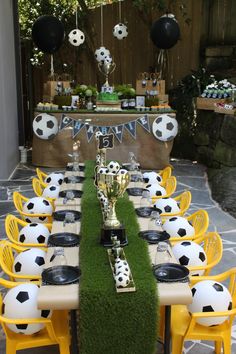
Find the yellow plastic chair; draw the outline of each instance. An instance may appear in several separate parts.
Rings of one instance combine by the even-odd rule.
[[[169,197],[175,192],[177,185],[177,181],[175,177],[174,176],[170,176],[172,177],[167,178],[164,184],[162,184],[166,191],[166,195],[162,196],[157,196],[150,198],[152,199],[152,203],[154,203],[159,199],[165,197]]]
[[[38,177],[38,179],[39,179],[41,183],[45,183],[44,181],[46,177],[47,179],[48,174],[47,174],[39,169],[40,168],[36,168],[36,173]]]
[[[158,172],[159,174],[162,178],[162,182],[159,184],[164,185],[165,185],[166,181],[170,176],[171,178],[172,172],[172,168],[169,166],[166,167],[162,170]]]
[[[162,213],[160,216],[165,219],[170,218],[176,216],[182,216],[185,214],[189,207],[191,203],[192,196],[190,191],[186,191],[182,193],[175,197],[174,198],[179,205],[180,211],[175,213]]]
[[[23,243],[19,241],[19,233],[21,229],[22,228],[28,225],[28,223],[27,222],[20,219],[13,215],[9,214],[8,214],[5,220],[5,228],[9,241],[16,245],[25,247],[29,248],[34,247],[40,248],[38,247],[47,247],[47,244],[42,244],[44,243],[39,244],[31,243]],[[44,224],[51,232],[52,225],[50,224]]]
[[[36,195],[36,196],[40,197],[44,196],[43,195],[44,188],[48,185],[46,183],[42,182],[38,179],[37,178],[33,178],[32,181],[32,186],[34,191]],[[46,199],[53,205],[54,208],[54,203],[56,198],[44,197]]]
[[[232,310],[221,312],[203,312],[190,314],[186,306],[184,305],[172,305],[171,325],[172,345],[172,354],[182,354],[184,341],[187,340],[200,340],[215,341],[215,353],[220,354],[223,345],[224,354],[231,354],[231,334],[232,326],[236,313],[236,268],[233,268],[223,273],[215,276],[210,276],[192,277],[192,285],[203,280],[212,280],[220,282],[229,281],[228,285],[228,289],[231,294],[233,300],[232,305]],[[228,316],[228,318],[220,325],[209,327],[203,326],[195,322],[198,318],[213,317],[222,317]]]
[[[23,210],[23,205],[30,199],[23,196],[23,195],[16,191],[14,192],[13,193],[13,201],[16,209],[19,213],[24,221],[25,219],[26,221],[27,217],[33,218],[34,217],[46,217],[47,219],[47,223],[51,224],[53,219],[52,215],[48,214],[35,214],[25,213]]]
[[[2,241],[0,241],[0,266],[4,272],[8,275],[9,279],[14,282],[14,281],[18,280],[23,282],[30,281],[37,284],[40,284],[41,276],[17,274],[12,271],[14,262],[14,256],[26,250],[28,248],[21,247],[13,244],[6,240]]]

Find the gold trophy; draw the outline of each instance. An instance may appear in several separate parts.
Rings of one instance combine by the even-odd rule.
[[[102,61],[98,63],[98,67],[100,72],[105,76],[106,80],[103,86],[109,87],[109,85],[108,78],[111,73],[113,73],[116,67],[116,64],[114,62],[110,62]]]

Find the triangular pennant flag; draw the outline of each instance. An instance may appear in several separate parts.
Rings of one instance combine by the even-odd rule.
[[[137,121],[144,129],[150,133],[150,127],[149,118],[146,114],[145,116],[138,118]]]
[[[136,120],[134,121],[128,122],[124,124],[125,127],[134,139],[136,139]]]
[[[60,123],[59,130],[61,130],[68,126],[72,123],[73,119],[69,117],[64,114],[63,113],[61,119]]]
[[[100,132],[104,135],[108,134],[110,127],[108,126],[99,126],[98,128]]]
[[[117,139],[120,143],[122,143],[123,135],[124,126],[123,124],[121,125],[111,127],[111,129]]]
[[[75,137],[81,130],[84,126],[85,124],[78,120],[79,121],[75,120],[73,122],[73,140]]]
[[[97,126],[89,125],[90,124],[85,124],[87,136],[87,140],[89,143],[92,138],[97,128]]]

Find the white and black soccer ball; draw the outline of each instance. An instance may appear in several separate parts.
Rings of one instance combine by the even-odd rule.
[[[49,310],[39,310],[37,305],[39,288],[36,284],[25,283],[20,285],[16,286],[8,291],[5,296],[3,300],[2,307],[2,313],[3,317],[14,319],[19,319],[19,324],[6,324],[9,329],[14,332],[17,333],[28,335],[34,334],[38,332],[43,328],[44,328],[44,324],[21,324],[20,319],[41,318],[50,318],[53,313]]]
[[[172,248],[172,251],[175,257],[179,262],[180,264],[185,266],[188,267],[192,267],[205,266],[207,263],[207,257],[205,252],[203,248],[198,244],[192,241],[186,241],[188,240],[176,243]],[[204,270],[196,270],[189,273],[193,276],[200,276],[204,274]]]
[[[107,164],[107,168],[109,172],[109,173],[116,174],[117,174],[120,168],[120,166],[118,162],[114,161],[110,161],[108,165]]]
[[[52,115],[47,114],[49,113],[41,113],[34,118],[33,123],[33,130],[36,136],[41,139],[46,140],[52,139],[53,138],[57,135],[58,131],[58,123],[57,118]]]
[[[98,138],[104,134],[100,131],[97,131],[95,134],[95,139],[98,140],[100,139]]]
[[[103,46],[101,47],[97,49],[96,49],[95,53],[95,57],[98,62],[102,62],[100,61],[104,60],[105,57],[110,55],[110,51],[104,47]]]
[[[124,175],[128,173],[129,172],[125,169],[121,169],[116,173],[119,175]]]
[[[175,214],[180,212],[180,209],[177,202],[174,198],[160,198],[155,202],[153,206],[157,210],[159,214],[169,214],[167,213]]]
[[[127,37],[128,35],[128,29],[126,25],[122,23],[118,23],[120,24],[115,25],[113,29],[113,36],[118,39],[121,40]]]
[[[194,236],[195,232],[194,228],[191,224],[186,218],[178,216],[174,217],[173,217],[165,221],[165,222],[163,225],[163,230],[167,232],[170,236],[171,237],[177,237]]]
[[[119,258],[117,258],[114,265],[115,272],[117,273],[117,270],[120,269],[121,265],[122,267],[126,267],[128,268],[129,266],[127,261],[125,260],[123,260]]]
[[[30,223],[21,229],[19,233],[19,241],[22,243],[30,244],[28,243],[37,244],[47,244],[50,233],[48,229],[45,225],[38,223]]]
[[[129,277],[130,275],[130,268],[128,264],[122,263],[118,265],[115,268],[115,275],[118,275],[120,273],[124,273],[128,275]]]
[[[46,252],[41,249],[37,248],[30,248],[18,254],[15,258],[13,265],[13,272],[18,275],[28,275],[41,276],[43,269],[44,269]],[[23,281],[23,279],[15,279],[18,281]]]
[[[165,196],[166,195],[166,191],[164,187],[161,186],[157,183],[152,183],[154,184],[149,184],[144,188],[146,189],[150,192],[150,196],[151,198],[154,197],[159,196],[157,197],[161,196]]]
[[[201,312],[223,312],[232,309],[232,297],[230,293],[226,287],[222,284],[218,282],[211,280],[205,280],[197,283],[191,288],[192,294],[192,304],[188,305],[188,309],[190,313]],[[201,325],[206,326],[213,326],[222,324],[229,316],[223,317],[216,317],[196,318],[196,322]]]
[[[25,220],[30,223],[36,222],[43,223],[48,222],[48,220],[47,216],[41,215],[43,216],[35,217],[34,214],[45,214],[52,215],[53,209],[53,208],[50,202],[46,199],[42,197],[35,197],[30,199],[23,205],[23,212],[28,214],[32,214],[32,218],[31,216],[27,216],[26,215]]]
[[[161,141],[169,141],[174,139],[178,132],[178,123],[176,119],[172,116],[168,114],[160,114],[154,121],[152,125],[152,131],[155,138]]]
[[[98,169],[98,173],[101,174],[107,174],[109,171],[107,167],[101,167]]]
[[[148,184],[157,183],[161,183],[162,181],[162,179],[161,175],[154,171],[149,171],[151,172],[144,172],[143,175],[143,179],[145,183],[150,183]]]
[[[61,185],[63,182],[64,178],[64,174],[63,174],[59,172],[54,172],[50,174],[45,178],[44,182],[49,185]]]
[[[85,35],[84,34],[81,30],[77,29],[75,29],[71,31],[68,36],[69,42],[74,46],[79,46],[84,43],[85,39]]]
[[[111,56],[112,55],[108,55],[104,57],[104,62],[108,63],[112,63],[113,60]]]
[[[61,186],[55,185],[48,185],[48,186],[44,188],[42,195],[43,197],[48,198],[54,198],[54,199],[59,197],[60,187]]]
[[[120,273],[116,275],[115,276],[114,278],[115,280],[116,285],[118,288],[123,287],[121,288],[126,287],[128,286],[130,282],[130,278],[128,274],[124,273]]]

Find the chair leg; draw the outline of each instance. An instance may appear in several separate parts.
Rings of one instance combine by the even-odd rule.
[[[159,337],[162,341],[164,340],[164,336],[165,322],[165,308],[164,306],[160,306],[159,317]]]
[[[63,342],[62,340],[59,344],[60,354],[70,354],[70,351],[69,342],[65,340]]]
[[[172,333],[172,352],[170,353],[175,354],[182,354],[183,350],[183,337],[181,336],[173,335]]]
[[[16,343],[14,341],[6,340],[6,354],[16,354]]]
[[[231,337],[226,336],[224,339],[223,345],[224,351],[223,350],[224,354],[231,354]]]
[[[215,353],[217,354],[221,354],[222,342],[223,341],[215,341]]]

